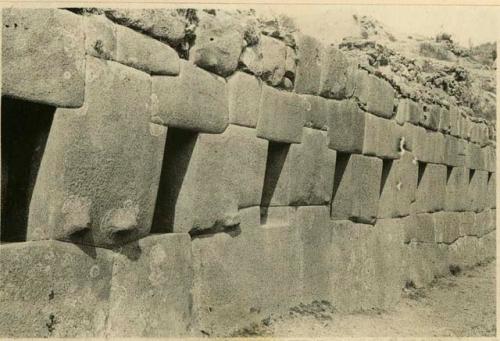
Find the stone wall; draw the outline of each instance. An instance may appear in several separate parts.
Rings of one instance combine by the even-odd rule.
[[[243,12],[188,10],[3,9],[2,38],[2,197],[0,309],[0,336],[171,336],[230,335],[234,330],[302,303],[325,300],[343,312],[390,308],[398,302],[404,285],[423,286],[457,266],[472,266],[495,255],[495,135],[487,123],[474,121],[458,106],[431,105],[411,100],[374,72],[366,71],[334,46],[326,46],[277,22],[262,22]]]

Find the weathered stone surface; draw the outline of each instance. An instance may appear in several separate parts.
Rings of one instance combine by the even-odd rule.
[[[450,116],[450,112],[447,108],[443,107],[441,107],[439,118],[439,123],[438,130],[443,133],[447,134],[450,132],[451,128]]]
[[[482,211],[475,214],[473,233],[469,233],[468,235],[474,235],[478,237],[481,237],[492,231],[496,229],[496,210],[486,209]]]
[[[459,126],[459,111],[457,107],[452,105],[449,110],[450,132],[449,130],[450,135],[457,137],[460,137]]]
[[[465,142],[460,139],[450,135],[444,135],[445,148],[444,157],[444,163],[450,166],[459,167],[464,166],[465,162]]]
[[[259,113],[259,119],[257,125],[257,136],[272,141],[286,143],[300,143],[302,140],[302,127],[304,126],[306,105],[300,96],[296,94],[278,90],[269,86],[263,85]]]
[[[229,123],[255,128],[258,120],[259,108],[262,87],[259,81],[254,77],[248,74],[241,72],[237,72],[229,78],[227,82],[228,109],[229,115]]]
[[[418,174],[418,166],[414,159],[412,154],[408,153],[404,153],[399,160],[386,160],[383,165],[380,195],[377,218],[394,218],[406,216],[410,213],[410,205],[415,199]]]
[[[258,321],[272,313],[285,311],[299,303],[302,295],[302,277],[301,273],[302,259],[301,243],[298,231],[288,226],[278,226],[263,228],[255,225],[255,221],[259,214],[259,207],[252,207],[240,211],[241,219],[240,229],[234,233],[222,233],[196,238],[192,241],[192,246],[194,269],[194,299],[193,306],[195,320],[194,325],[196,329],[211,334],[223,332],[229,334],[243,325]]]
[[[376,158],[357,155],[354,154],[349,156],[338,159],[336,168],[333,195],[331,207],[331,219],[348,219],[365,223],[374,223],[377,215],[382,167],[382,160]]]
[[[112,270],[112,257],[110,251],[96,248],[55,241],[29,242],[5,244],[0,246],[0,267],[2,271],[2,279],[0,283],[0,334],[4,337],[104,337],[106,332],[106,322],[108,315],[108,303]]]
[[[169,126],[208,133],[222,133],[228,125],[228,109],[226,92],[224,80],[187,62],[181,61],[181,71],[179,77],[159,76],[152,77],[152,96],[154,108],[153,122]]]
[[[179,45],[184,39],[187,20],[174,9],[157,8],[139,9],[130,9],[121,8],[117,9],[111,9],[105,11],[106,16],[112,20],[122,25],[129,27],[165,41],[174,46]]]
[[[298,207],[293,217],[292,224],[293,228],[297,229],[301,239],[301,243],[303,251],[302,267],[303,283],[302,302],[308,302],[325,300],[329,300],[332,288],[330,274],[333,268],[332,250],[332,229],[329,218],[329,211],[327,206],[311,206],[309,207]]]
[[[467,209],[471,211],[478,212],[484,210],[488,205],[487,194],[488,171],[477,170],[473,171],[471,170],[469,183],[467,195]]]
[[[395,119],[398,124],[402,125],[407,122],[411,123],[416,125],[420,123],[423,112],[421,104],[409,99],[401,99],[398,104],[397,110],[396,114]]]
[[[393,112],[395,91],[388,82],[372,75],[363,70],[358,70],[355,74],[355,88],[354,95],[358,100],[361,106],[367,111],[381,117],[390,118],[393,116]]]
[[[467,201],[467,194],[469,182],[469,169],[462,167],[450,167],[447,171],[446,193],[444,205],[444,211],[464,211],[468,208]]]
[[[471,169],[481,170],[485,170],[485,157],[484,159],[485,154],[481,152],[481,148],[478,144],[470,142],[465,142],[465,166]]]
[[[243,69],[259,77],[267,83],[273,86],[279,85],[282,81],[285,75],[286,57],[286,45],[281,41],[261,34],[258,45],[247,46],[243,51],[238,62],[243,65]]]
[[[461,214],[460,221],[460,236],[478,236],[478,234],[476,228],[476,213],[472,212],[459,212],[460,216]]]
[[[402,276],[402,257],[403,235],[398,219],[384,219],[378,221],[374,227],[363,224],[358,224],[348,221],[331,221],[331,227],[333,231],[332,242],[332,259],[333,265],[331,279],[332,303],[339,311],[352,312],[374,309],[385,309],[395,305],[399,299],[403,285]],[[379,252],[383,249],[387,252]]]
[[[58,238],[76,240],[90,245],[111,246],[137,239],[149,233],[151,225],[161,169],[166,132],[164,127],[150,123],[150,79],[147,74],[119,64],[88,56],[87,61],[86,96],[84,107],[77,109],[58,109],[55,114],[33,193],[28,223],[28,240]]]
[[[462,214],[459,212],[437,212],[432,215],[434,221],[435,239],[436,243],[441,243],[450,244],[456,241],[461,236],[460,229],[460,225]]]
[[[481,239],[474,236],[466,236],[459,239],[454,243],[448,246],[447,247],[447,261],[449,265],[460,266],[461,268],[474,266],[478,264],[481,260],[481,254],[479,240]]]
[[[424,127],[431,130],[435,131],[438,130],[439,126],[440,119],[441,113],[441,107],[438,105],[424,105],[423,108],[423,112],[420,124]]]
[[[126,245],[115,254],[114,261],[109,303],[108,331],[106,336],[117,337],[151,337],[188,336],[190,331],[193,278],[191,254],[191,241],[188,234],[174,234],[151,235],[140,240],[136,243]]]
[[[294,215],[298,207],[288,206],[280,206],[270,207],[260,206],[260,225],[263,227],[290,226],[291,223],[293,223]]]
[[[330,101],[331,108],[327,119],[329,148],[342,152],[355,153],[361,153],[363,149],[364,141],[366,116],[369,115],[362,111],[352,99],[348,101]]]
[[[445,154],[445,142],[444,135],[440,133],[431,131],[420,127],[416,127],[412,129],[412,135],[414,135],[409,138],[412,140],[412,150],[417,160],[424,162],[433,163],[443,163]]]
[[[353,75],[358,66],[347,59],[342,52],[333,46],[327,46],[324,50],[321,60],[321,73],[319,93],[322,97],[337,99],[341,99],[352,96],[354,90]]]
[[[447,254],[446,250],[447,246],[441,247],[434,243],[418,243],[412,242],[404,247],[403,257],[404,263],[404,271],[403,275],[406,283],[412,283],[415,287],[420,288],[425,286],[432,282],[436,276],[443,275],[449,273],[447,259]]]
[[[116,32],[115,25],[104,16],[92,15],[90,16],[83,16],[83,22],[85,31],[85,52],[90,55],[100,58],[111,60],[116,60]]]
[[[330,202],[333,185],[336,161],[336,152],[329,149],[327,145],[326,132],[316,130],[308,128],[304,128],[302,144],[292,144],[289,148],[270,148],[268,158],[262,203],[263,206],[281,206],[324,205]]]
[[[484,162],[484,169],[490,172],[496,172],[496,148],[490,145],[481,148],[482,157]]]
[[[415,202],[412,204],[411,211],[415,213],[419,213],[434,212],[442,210],[444,206],[446,191],[446,183],[447,169],[445,165],[430,164],[426,164],[422,172],[423,165],[419,165],[420,168],[419,173],[420,178],[417,185],[416,198]]]
[[[321,73],[322,69],[323,46],[317,39],[311,36],[301,34],[297,34],[295,37],[297,58],[297,62],[295,78],[295,92],[305,94],[311,94],[315,95],[319,94]]]
[[[496,173],[489,173],[488,177],[487,190],[487,207],[492,208],[496,208]]]
[[[403,135],[401,127],[392,120],[389,120],[375,116],[376,115],[366,114],[365,129],[363,143],[363,154],[377,157],[385,159],[397,159],[400,157],[401,147],[401,139]]]
[[[327,119],[330,114],[333,102],[321,97],[312,95],[302,95],[301,97],[304,101],[306,110],[305,111],[305,126],[307,127],[324,130],[327,130]]]
[[[244,31],[239,21],[232,17],[221,12],[217,16],[200,11],[198,12],[199,20],[194,33],[196,37],[195,42],[189,52],[189,59],[196,65],[209,71],[225,77],[231,74],[236,70],[242,49],[246,44],[244,40]]]
[[[176,51],[169,46],[157,40],[144,35],[126,27],[120,25],[116,25],[116,56],[115,60],[120,63],[139,69],[151,74],[162,75],[169,75],[174,76],[179,74],[180,70],[180,59]]]
[[[401,220],[403,226],[404,232],[404,242],[407,243],[413,242],[424,243],[435,243],[435,235],[433,214],[422,213],[420,214],[413,214],[406,217]]]
[[[85,55],[83,21],[82,17],[64,10],[54,9],[42,9],[10,8],[2,11],[3,28],[2,33],[2,95],[60,107],[79,107],[83,105],[85,88]]]

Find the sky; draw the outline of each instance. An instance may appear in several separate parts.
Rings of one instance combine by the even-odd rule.
[[[339,37],[347,35],[353,24],[351,19],[353,14],[372,16],[387,26],[390,32],[398,32],[405,35],[418,34],[433,37],[440,32],[451,33],[455,41],[466,47],[471,43],[475,45],[499,39],[499,31],[500,7],[476,6],[419,6],[409,5],[405,6],[373,5],[323,5],[279,5],[267,6],[262,10],[277,13],[284,13],[294,18],[302,32],[316,36],[324,42],[337,42]]]

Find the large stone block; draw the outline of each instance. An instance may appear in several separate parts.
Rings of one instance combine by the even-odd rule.
[[[476,212],[480,212],[488,206],[487,194],[488,188],[488,172],[480,170],[470,170],[469,184],[468,188],[467,197],[467,209]]]
[[[485,158],[484,160],[485,155],[482,151],[480,145],[475,143],[470,142],[466,142],[465,149],[465,166],[471,169],[481,170],[485,170]]]
[[[473,235],[478,237],[482,237],[492,231],[496,229],[496,210],[487,209],[475,214],[474,225],[473,229],[474,233],[470,233],[469,235]]]
[[[323,46],[318,40],[310,36],[301,34],[297,34],[295,38],[297,57],[297,62],[295,78],[295,92],[299,93],[319,95],[321,74],[322,68]]]
[[[450,128],[449,132],[451,136],[460,137],[459,128],[459,111],[457,107],[452,105],[451,107],[450,105],[449,114]]]
[[[363,154],[377,157],[385,159],[397,159],[400,157],[401,149],[401,141],[403,134],[401,127],[395,123],[395,121],[382,118],[370,114],[366,114],[365,129],[363,143]]]
[[[302,140],[302,127],[304,127],[306,106],[304,100],[299,95],[292,93],[283,91],[264,85],[262,89],[262,93],[259,111],[259,119],[257,125],[257,136],[271,141],[287,143],[300,143]]]
[[[447,261],[449,265],[459,266],[463,268],[475,266],[482,260],[481,257],[480,243],[479,242],[480,238],[473,236],[466,236],[459,239],[454,243],[448,246],[446,251],[447,255]]]
[[[2,10],[2,95],[9,96],[29,101],[37,102],[60,107],[68,107],[75,108],[83,105],[85,92],[85,55],[83,21],[82,17],[65,10],[55,9],[42,9],[11,8]]]
[[[419,243],[411,242],[404,247],[403,258],[404,264],[403,277],[406,283],[412,283],[415,287],[420,288],[425,286],[432,282],[436,276],[441,276],[449,273],[446,255],[446,248],[439,247],[438,244],[432,243]]]
[[[496,173],[488,173],[487,192],[487,207],[492,208],[496,208]]]
[[[441,109],[439,117],[439,123],[438,130],[444,134],[446,134],[450,133],[451,127],[450,116],[450,112],[447,108],[443,107],[441,107]]]
[[[332,110],[332,106],[335,101],[331,101],[321,97],[312,95],[301,95],[302,99],[304,100],[306,109],[305,112],[305,126],[307,127],[324,130],[327,130],[327,120],[331,110]]]
[[[420,123],[423,112],[422,105],[419,103],[409,99],[404,98],[399,101],[396,114],[395,119],[398,124],[402,125],[407,122],[413,124],[417,125]]]
[[[459,167],[463,167],[465,163],[465,142],[460,139],[450,135],[444,135],[445,148],[444,157],[444,163],[450,166]]]
[[[0,266],[2,273],[0,284],[0,334],[4,337],[105,337],[112,272],[112,256],[110,251],[93,247],[55,241],[20,242],[0,245]]]
[[[330,101],[331,108],[327,119],[329,148],[342,152],[353,153],[360,153],[363,151],[365,130],[365,125],[367,113],[363,112],[357,105],[355,101],[350,100],[348,101]]]
[[[151,226],[158,187],[166,135],[166,128],[150,123],[150,77],[145,73],[116,63],[89,57],[87,61],[86,96],[84,107],[77,109],[58,109],[55,114],[32,197],[28,222],[28,240],[54,238],[69,239],[92,245],[111,246],[137,239],[148,234]]]
[[[336,161],[336,152],[329,149],[327,145],[326,132],[316,130],[304,127],[303,143],[290,145],[289,148],[280,146],[272,146],[269,151],[262,202],[262,206],[278,206],[323,205],[329,203],[331,199]]]
[[[94,15],[84,16],[83,20],[85,32],[85,51],[86,53],[95,57],[111,60],[116,60],[116,30],[115,25],[104,16]]]
[[[352,312],[375,309],[386,309],[395,305],[399,299],[403,285],[402,270],[402,257],[403,235],[399,219],[384,219],[378,221],[374,227],[369,225],[353,223],[349,221],[331,221],[331,227],[333,231],[332,244],[331,297],[332,303],[339,311]]]
[[[399,160],[384,160],[382,175],[380,195],[377,218],[394,218],[406,216],[410,213],[410,205],[415,199],[418,174],[418,166],[411,153],[404,153]]]
[[[285,76],[286,68],[286,46],[283,41],[267,36],[261,34],[258,44],[246,47],[241,54],[239,61],[242,66],[243,70],[247,71],[259,77],[264,81],[272,86],[276,86],[280,84]]]
[[[476,213],[472,212],[460,212],[459,214],[461,215],[460,220],[460,236],[478,236],[478,234],[476,228]]]
[[[435,239],[436,243],[441,243],[450,244],[456,241],[461,235],[461,231],[460,225],[461,223],[462,213],[458,212],[437,212],[432,215],[434,221]]]
[[[420,127],[415,127],[411,130],[412,136],[410,137],[411,141],[413,154],[415,155],[416,159],[423,162],[434,163],[443,163],[445,155],[445,142],[444,135],[438,132],[434,132]]]
[[[422,118],[420,124],[424,127],[431,130],[435,131],[438,130],[440,121],[441,111],[441,107],[438,105],[424,105],[423,108],[423,113]]]
[[[331,291],[330,274],[333,268],[333,261],[331,252],[332,234],[332,229],[329,218],[329,211],[327,206],[313,206],[307,207],[298,207],[293,216],[292,222],[292,226],[297,229],[300,235],[303,252],[303,263],[302,267],[303,279],[303,284],[302,303],[308,303],[314,301],[329,300]]]
[[[416,199],[414,203],[412,203],[411,211],[414,213],[419,213],[434,212],[442,210],[444,207],[446,192],[446,183],[447,169],[445,165],[429,164],[419,163],[419,179],[417,184]]]
[[[190,333],[193,279],[193,274],[191,254],[191,241],[188,234],[164,234],[149,236],[138,241],[124,246],[115,254],[109,302],[109,312],[107,337],[151,337],[186,336]]]
[[[353,75],[358,66],[348,60],[342,52],[333,46],[327,46],[324,50],[321,60],[321,75],[319,93],[322,96],[327,98],[340,99],[346,98],[352,96],[354,90]]]
[[[482,146],[481,151],[484,164],[484,169],[490,172],[496,172],[496,148],[490,145],[484,147],[483,148]]]
[[[413,214],[400,220],[404,231],[404,242],[408,244],[408,243],[412,242],[421,243],[435,243],[435,235],[433,214],[423,213],[419,214]]]
[[[220,11],[217,16],[200,11],[198,13],[199,21],[194,31],[195,39],[194,45],[189,49],[189,59],[196,65],[209,71],[225,77],[231,74],[236,70],[242,49],[246,44],[244,40],[244,31],[242,26],[237,19]]]
[[[258,79],[253,76],[243,72],[237,72],[229,78],[227,82],[228,109],[229,115],[229,123],[255,128],[257,124],[262,87]]]
[[[164,75],[169,75],[174,76],[179,74],[180,70],[180,59],[176,51],[169,46],[157,40],[144,35],[126,27],[120,25],[116,25],[116,56],[115,60],[120,63],[139,69],[151,74]]]
[[[153,122],[169,126],[208,133],[222,133],[228,125],[228,109],[226,92],[224,80],[187,62],[181,61],[181,71],[179,77],[157,76],[152,77]]]
[[[464,211],[468,208],[467,201],[467,196],[469,181],[469,169],[462,167],[448,167],[447,172],[446,193],[444,205],[444,211]]]
[[[370,74],[363,70],[358,70],[355,74],[355,88],[354,95],[359,101],[364,110],[379,116],[387,118],[391,118],[393,115],[394,100],[395,92],[391,85],[386,81]]]
[[[331,207],[331,215],[332,219],[348,219],[365,223],[374,223],[377,216],[382,169],[382,160],[376,158],[357,155],[342,155],[342,157],[337,159]]]
[[[218,233],[193,239],[192,244],[194,271],[194,288],[193,293],[194,327],[205,334],[229,334],[240,327],[259,321],[273,313],[283,312],[302,301],[302,247],[298,230],[289,226],[276,226],[264,228],[258,226],[259,208],[253,207],[241,210],[241,227],[234,233]]]

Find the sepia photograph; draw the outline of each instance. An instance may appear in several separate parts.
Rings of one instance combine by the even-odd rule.
[[[277,3],[83,3],[56,4],[31,2],[1,4],[1,129],[0,338],[199,338],[470,337],[497,337],[496,228],[496,130],[497,46],[500,7],[481,5]]]

